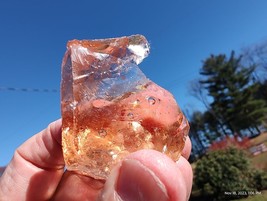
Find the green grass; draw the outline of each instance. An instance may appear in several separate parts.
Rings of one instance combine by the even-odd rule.
[[[267,143],[267,132],[266,132],[264,133],[263,133],[256,137],[250,140],[251,147],[252,146],[253,146],[257,145],[261,143],[265,143],[263,142]]]
[[[267,152],[263,152],[265,153],[262,153],[258,155],[251,157],[251,159],[252,165],[259,169],[261,169],[265,171],[267,171]]]
[[[267,190],[263,191],[258,191],[262,194],[254,195],[252,195],[247,198],[237,200],[240,201],[266,201],[267,199]]]
[[[267,152],[265,152],[255,156],[251,156],[251,159],[252,165],[259,169],[261,169],[265,171],[267,171]],[[258,137],[251,139],[250,144],[251,142],[251,146],[254,146],[262,143],[266,145],[264,146],[267,146],[267,132],[265,132],[258,136]]]

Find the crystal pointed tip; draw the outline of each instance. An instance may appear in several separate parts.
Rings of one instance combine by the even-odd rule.
[[[64,57],[62,65],[61,98],[62,120],[62,143],[65,162],[67,169],[98,179],[106,179],[114,166],[121,160],[131,153],[141,149],[154,149],[162,152],[174,160],[178,159],[184,146],[184,140],[188,133],[189,128],[188,123],[172,95],[167,91],[148,79],[136,64],[140,63],[149,53],[149,46],[147,41],[143,35],[133,35],[128,37],[96,40],[74,40],[69,42],[67,47],[68,49]]]

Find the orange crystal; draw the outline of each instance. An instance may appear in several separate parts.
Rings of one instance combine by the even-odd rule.
[[[175,161],[178,159],[184,146],[185,138],[188,134],[189,128],[188,122],[182,113],[172,95],[167,91],[154,83],[147,78],[137,66],[149,53],[149,46],[147,41],[143,35],[134,35],[133,36],[99,40],[75,40],[68,42],[66,51],[62,65],[61,97],[62,125],[62,141],[64,157],[67,169],[73,171],[99,179],[106,179],[109,174],[112,167],[130,153],[142,149],[154,149],[166,154]]]

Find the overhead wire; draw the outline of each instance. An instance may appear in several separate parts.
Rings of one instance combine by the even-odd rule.
[[[0,91],[6,91],[21,92],[35,92],[50,93],[56,93],[60,91],[57,89],[50,89],[46,88],[42,89],[38,88],[24,88],[12,87],[0,86]]]
[[[23,92],[33,92],[50,93],[57,93],[61,91],[58,89],[54,89],[42,88],[44,89],[38,88],[28,88],[4,86],[0,86],[0,92],[3,91]],[[164,88],[169,89],[169,90],[175,86],[176,86],[180,83],[181,83],[187,79],[191,74],[192,76],[193,71],[190,72],[179,76],[179,77],[164,84],[163,85]]]
[[[0,92],[8,91],[13,92],[20,92],[41,93],[45,93],[50,94],[55,93],[53,94],[60,92],[60,90],[56,89],[40,88],[28,88],[16,87],[0,86]],[[11,133],[7,136],[1,139],[3,141],[8,140],[8,138],[12,137],[14,132],[9,132]],[[33,117],[29,119],[36,119],[39,117],[37,116],[33,116]],[[47,112],[47,108],[43,109],[40,110],[43,110],[42,115],[46,110]],[[41,106],[40,108],[42,108]]]

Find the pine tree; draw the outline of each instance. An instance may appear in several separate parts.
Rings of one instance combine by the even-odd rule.
[[[240,131],[247,129],[254,128],[261,124],[263,119],[266,117],[267,110],[264,100],[256,99],[254,95],[258,88],[252,83],[252,74],[255,69],[254,65],[246,67],[242,66],[241,56],[235,58],[235,54],[233,51],[228,59],[223,53],[217,56],[212,55],[204,61],[204,63],[200,73],[204,79],[200,80],[200,84],[208,91],[208,94],[211,98],[210,108],[215,118],[223,130],[230,130],[232,134],[236,134],[240,135]]]
[[[206,151],[208,143],[209,143],[206,138],[205,135],[204,131],[203,133],[204,127],[203,115],[201,112],[197,111],[196,110],[193,114],[189,116],[190,128],[190,138],[192,142],[192,154],[196,157],[203,154]]]

